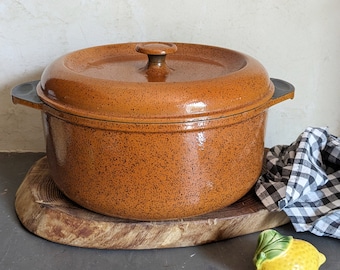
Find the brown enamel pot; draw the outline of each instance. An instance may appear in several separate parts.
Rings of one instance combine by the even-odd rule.
[[[251,189],[261,172],[267,109],[274,104],[293,97],[294,89],[292,85],[281,80],[270,79],[265,69],[258,61],[247,55],[227,49],[203,45],[178,43],[133,43],[110,45],[89,48],[70,53],[58,59],[46,68],[39,82],[25,83],[14,88],[12,92],[13,102],[40,109],[43,116],[47,155],[51,177],[62,192],[73,201],[86,208],[105,215],[138,220],[163,220],[189,217],[216,210],[231,204],[239,199]]]

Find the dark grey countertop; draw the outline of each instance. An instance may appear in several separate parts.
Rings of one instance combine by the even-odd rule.
[[[53,243],[38,237],[29,232],[22,226],[17,218],[14,207],[15,193],[27,172],[34,162],[44,155],[43,153],[0,153],[0,258],[0,269],[6,270],[13,269],[70,269],[74,270],[99,269],[191,269],[197,270],[202,269],[255,269],[252,263],[252,259],[257,242],[258,233],[251,234],[201,246],[183,248],[148,250],[100,250],[72,247]],[[340,270],[339,256],[340,246],[340,241],[332,238],[318,237],[310,233],[296,233],[291,225],[288,224],[275,229],[283,234],[306,240],[313,244],[327,257],[327,262],[319,269]]]

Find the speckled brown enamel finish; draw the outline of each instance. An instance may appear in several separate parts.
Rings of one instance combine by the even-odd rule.
[[[265,121],[268,107],[285,99],[292,98],[294,93],[273,97],[274,86],[261,64],[249,56],[223,48],[191,44],[148,43],[144,44],[129,43],[90,48],[71,53],[58,59],[45,69],[36,91],[42,101],[39,107],[42,111],[46,137],[48,161],[52,178],[61,191],[73,201],[86,208],[105,215],[138,220],[168,220],[200,215],[226,206],[238,200],[251,189],[260,173],[264,148]],[[14,96],[13,101],[28,105],[26,101]]]
[[[98,213],[119,217],[143,220],[159,220],[179,218],[197,215],[215,210],[233,203],[249,191],[260,173],[262,164],[265,112],[259,114],[239,123],[229,124],[229,120],[218,120],[218,124],[206,122],[198,123],[190,127],[183,125],[176,125],[169,127],[145,124],[140,126],[131,124],[97,123],[95,129],[91,123],[80,125],[60,119],[47,113],[44,117],[47,125],[47,156],[54,181],[64,194],[79,204]]]
[[[94,47],[74,52],[61,57],[49,65],[44,71],[37,91],[39,96],[45,103],[54,108],[68,113],[84,117],[119,122],[148,123],[183,122],[195,120],[199,118],[215,118],[233,115],[259,107],[269,101],[273,94],[274,88],[265,69],[258,61],[251,57],[238,52],[222,48],[201,45],[176,43],[177,51],[166,56],[165,62],[170,71],[167,75],[160,72],[159,77],[165,80],[156,82],[155,76],[150,80],[145,67],[148,63],[148,56],[138,52],[134,49],[139,44],[133,43]],[[163,70],[160,64],[160,71]]]

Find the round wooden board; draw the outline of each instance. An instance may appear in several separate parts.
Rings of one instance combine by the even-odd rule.
[[[237,202],[223,209],[203,215],[191,218],[177,220],[152,222],[127,220],[105,216],[87,210],[77,205],[64,196],[57,188],[49,175],[47,158],[43,157],[35,163],[27,174],[16,195],[15,208],[21,223],[32,233],[50,241],[73,246],[103,249],[143,249],[166,248],[193,246],[221,240],[247,234],[282,225],[288,223],[289,219],[284,212],[268,212],[252,191]]]

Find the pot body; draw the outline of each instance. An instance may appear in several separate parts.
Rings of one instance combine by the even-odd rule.
[[[46,106],[43,111],[43,115],[47,146],[47,153],[51,176],[58,187],[66,196],[83,207],[105,215],[136,220],[163,220],[183,218],[202,214],[222,208],[238,200],[249,191],[256,181],[262,168],[266,114],[266,110],[255,111],[249,115],[175,124],[135,124],[93,120],[65,114]]]
[[[144,220],[163,220],[183,218],[203,214],[229,205],[239,199],[251,189],[261,172],[264,147],[265,124],[267,109],[277,103],[293,97],[294,87],[287,82],[270,78],[262,65],[251,57],[235,51],[211,46],[179,43],[153,43],[139,44],[132,43],[100,46],[76,51],[58,58],[45,69],[39,82],[29,82],[12,89],[13,102],[40,109],[43,115],[47,146],[47,154],[51,176],[61,191],[73,201],[84,207],[106,215],[129,219]]]

